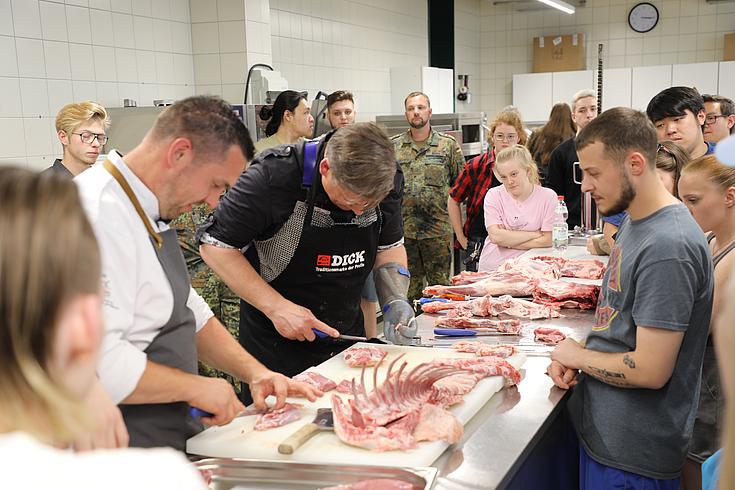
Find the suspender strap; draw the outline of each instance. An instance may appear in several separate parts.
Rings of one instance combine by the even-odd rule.
[[[316,166],[318,143],[317,141],[307,141],[304,145],[304,165],[302,181],[302,187],[309,188],[312,186],[314,174]]]
[[[108,171],[119,184],[131,202],[146,228],[150,236],[156,244],[157,248],[161,248],[163,244],[163,241],[161,237],[153,228],[148,217],[143,210],[141,205],[130,186],[118,168],[111,163],[109,159],[106,159],[103,163],[104,168]]]

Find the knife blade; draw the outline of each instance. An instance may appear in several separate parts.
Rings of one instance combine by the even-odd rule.
[[[282,454],[291,454],[317,433],[317,432],[324,431],[334,430],[334,426],[333,413],[331,408],[319,408],[313,421],[303,426],[278,445],[278,452]]]
[[[448,337],[461,337],[482,336],[501,335],[505,333],[499,332],[497,330],[476,328],[472,329],[463,329],[441,328],[436,328],[432,331],[437,335]]]
[[[319,330],[313,327],[312,330],[316,336],[323,339],[328,338],[345,340],[356,341],[368,341],[367,337],[361,336],[357,336],[341,334],[337,337],[332,337],[326,333]]]

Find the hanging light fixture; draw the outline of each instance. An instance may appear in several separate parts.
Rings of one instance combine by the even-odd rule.
[[[567,3],[562,0],[537,0],[540,2],[550,6],[568,14],[575,14],[575,7]]]

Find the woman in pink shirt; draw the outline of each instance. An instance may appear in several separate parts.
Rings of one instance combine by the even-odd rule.
[[[551,247],[551,232],[557,198],[555,192],[539,185],[538,169],[526,147],[519,145],[515,145],[497,153],[494,174],[503,185],[491,189],[487,192],[484,203],[484,217],[488,233],[480,259],[478,271],[495,270],[504,260],[521,255],[526,249]]]

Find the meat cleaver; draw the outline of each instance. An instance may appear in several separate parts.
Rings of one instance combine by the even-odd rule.
[[[278,445],[278,452],[282,454],[291,454],[319,431],[334,431],[333,412],[331,408],[319,408],[313,421],[303,426]]]

